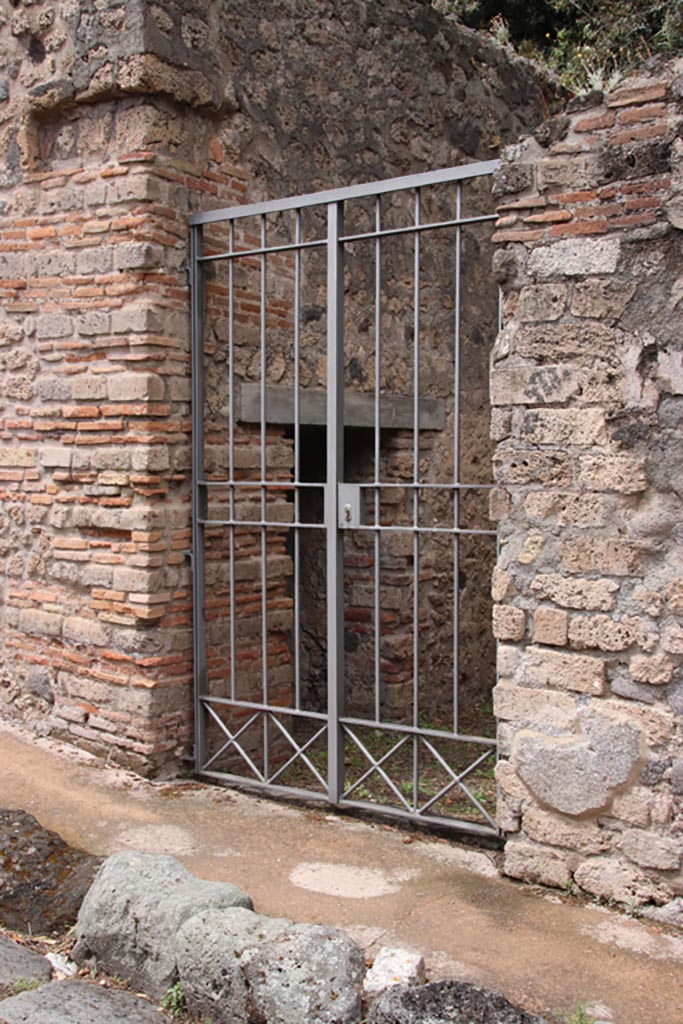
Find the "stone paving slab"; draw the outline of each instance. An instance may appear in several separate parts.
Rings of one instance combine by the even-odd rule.
[[[42,956],[28,949],[4,935],[0,935],[0,988],[9,987],[21,982],[46,981],[51,978],[51,967],[48,961]]]
[[[0,1024],[95,1024],[160,1024],[167,1019],[150,1003],[126,991],[114,989],[108,989],[83,981],[58,981],[4,1000],[0,1004]]]

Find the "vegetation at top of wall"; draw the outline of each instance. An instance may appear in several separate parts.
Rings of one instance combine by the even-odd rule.
[[[575,92],[609,88],[624,74],[636,67],[649,57],[660,53],[670,56],[683,54],[683,0],[433,0],[433,5],[443,12],[454,15],[470,27],[488,30],[500,45],[510,45],[521,54],[538,61],[557,73],[563,84]]]

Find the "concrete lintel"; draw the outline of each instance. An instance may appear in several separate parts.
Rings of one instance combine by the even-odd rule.
[[[387,429],[413,429],[413,397],[398,395],[383,395],[380,400],[380,427]],[[294,399],[293,388],[285,386],[267,386],[265,395],[266,421],[271,424],[288,425],[294,423]],[[344,406],[345,426],[372,428],[375,421],[375,394],[346,391]],[[326,426],[326,391],[322,389],[300,389],[300,425]],[[241,383],[239,419],[246,423],[261,423],[261,389],[257,383]],[[445,425],[445,411],[443,399],[419,398],[419,425],[421,430],[443,430]]]

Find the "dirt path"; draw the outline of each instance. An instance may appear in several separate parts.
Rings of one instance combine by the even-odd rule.
[[[556,894],[534,890],[497,877],[492,854],[374,824],[366,824],[319,810],[300,809],[194,782],[150,783],[48,740],[33,741],[0,724],[0,805],[24,808],[72,844],[101,855],[128,848],[175,854],[193,873],[203,878],[231,881],[249,891],[259,912],[343,927],[373,953],[381,945],[402,945],[423,951],[431,979],[450,977],[482,983],[535,1012],[565,1015],[582,1003],[594,1004],[598,1015],[620,1024],[683,1023],[681,979],[683,939],[644,921],[632,920],[604,908],[576,904]]]

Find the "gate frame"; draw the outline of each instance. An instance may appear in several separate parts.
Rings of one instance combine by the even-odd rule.
[[[447,788],[458,785],[489,821],[489,825],[391,808],[343,798],[344,763],[344,617],[343,532],[339,520],[339,485],[343,483],[344,424],[344,245],[354,240],[412,233],[418,240],[423,229],[456,227],[456,376],[459,383],[460,267],[460,233],[463,225],[496,221],[496,214],[462,217],[460,183],[493,174],[499,167],[498,159],[252,204],[197,213],[190,217],[190,249],[192,420],[192,538],[195,771],[209,777],[278,794],[323,800],[334,806],[373,809],[378,813],[489,837],[501,835],[499,827],[461,780],[497,749],[495,739],[442,733],[438,737],[482,743],[490,748],[460,775]],[[327,248],[327,470],[324,493],[327,580],[327,712],[305,714],[325,721],[328,734],[328,794],[323,794],[207,769],[204,713],[211,699],[206,693],[206,662],[204,529],[209,509],[204,467],[204,401],[203,332],[206,291],[202,264],[226,258],[232,271],[236,256],[259,255],[264,262],[268,252],[300,251],[315,246]],[[372,197],[412,189],[416,197],[417,222],[406,228],[380,230],[379,218],[374,232],[345,236],[344,231],[344,203],[348,200]],[[327,206],[327,238],[309,242],[296,241],[288,245],[266,246],[265,218],[268,214]],[[419,191],[422,187],[459,182],[456,215],[451,221],[421,224],[419,218]],[[249,217],[262,217],[261,248],[234,250],[234,222]],[[202,226],[227,221],[230,225],[230,248],[228,253],[203,255]],[[457,696],[457,554],[454,599],[454,671]],[[417,736],[437,736],[434,730],[400,728]],[[262,371],[261,417],[265,417],[265,376]],[[420,405],[417,391],[414,397],[416,439]],[[459,424],[459,387],[454,393],[456,424]],[[450,531],[496,535],[496,531],[455,529]],[[268,703],[263,704],[265,737],[268,733]],[[384,729],[387,723],[348,721]],[[231,430],[234,423],[234,391],[230,397]],[[455,425],[455,456],[457,460],[459,425]],[[419,274],[419,247],[416,243],[416,282]],[[262,296],[262,346],[265,342],[265,326]],[[263,645],[267,646],[267,621],[263,621]],[[459,487],[466,486],[454,481],[456,507]],[[262,553],[262,581],[265,573],[265,549]],[[267,483],[262,470],[260,485]],[[291,709],[277,707],[281,714]],[[233,474],[226,485],[234,485]],[[457,697],[454,717],[457,725]],[[385,777],[379,764],[375,768]]]

